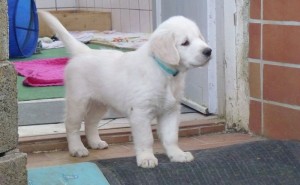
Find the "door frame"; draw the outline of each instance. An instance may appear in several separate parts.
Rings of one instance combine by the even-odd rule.
[[[225,54],[225,68],[224,68],[226,80],[225,81],[226,103],[225,110],[227,128],[233,128],[236,130],[248,130],[249,120],[250,105],[249,100],[249,85],[248,78],[249,74],[248,69],[248,62],[247,55],[248,57],[249,37],[248,27],[249,19],[249,12],[250,0],[224,0],[224,16]]]

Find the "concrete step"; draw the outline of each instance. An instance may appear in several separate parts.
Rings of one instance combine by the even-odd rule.
[[[36,136],[19,137],[19,143],[18,148],[23,152],[29,153],[40,152],[54,151],[67,150],[67,142],[65,133],[58,134],[52,134]],[[211,119],[193,120],[184,121],[180,123],[179,137],[187,137],[201,135],[205,134],[216,133],[225,131],[225,121],[216,117],[212,117]],[[101,137],[105,141],[110,144],[133,142],[131,131],[129,127],[124,128],[117,128],[103,129],[99,129],[99,133]],[[156,127],[155,123],[152,127],[153,134],[155,139],[157,139]],[[86,140],[83,130],[81,133],[82,139],[86,145]]]

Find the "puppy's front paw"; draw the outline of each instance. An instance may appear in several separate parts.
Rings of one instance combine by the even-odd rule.
[[[104,149],[108,148],[108,146],[107,142],[101,140],[97,142],[93,142],[89,143],[89,146],[93,149]]]
[[[69,151],[71,155],[71,156],[76,157],[84,157],[88,156],[89,152],[85,147],[73,147],[69,149]]]
[[[189,162],[193,160],[194,160],[194,159],[193,155],[189,152],[178,152],[180,153],[176,153],[169,156],[169,158],[171,161],[172,162]]]
[[[153,168],[158,165],[158,161],[156,157],[152,154],[141,154],[137,155],[137,164],[139,167],[146,168]]]

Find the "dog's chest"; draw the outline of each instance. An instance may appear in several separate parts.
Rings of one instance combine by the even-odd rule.
[[[181,95],[181,89],[177,86],[181,84],[169,83],[164,86],[164,91],[160,94],[161,97],[157,99],[158,103],[158,108],[160,109],[164,109],[164,110],[168,109],[172,109],[173,108],[179,103]]]

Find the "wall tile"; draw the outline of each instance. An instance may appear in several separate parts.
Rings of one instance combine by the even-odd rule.
[[[90,8],[94,8],[95,6],[95,0],[87,0],[87,7]]]
[[[250,96],[256,98],[261,98],[261,83],[260,68],[260,64],[258,63],[254,63],[250,62],[249,65],[249,82],[250,92]]]
[[[135,9],[135,10],[139,9],[139,0],[130,0],[129,5],[130,3],[130,9]]]
[[[298,110],[291,109],[274,105],[268,104],[264,104],[264,135],[270,138],[277,139],[289,139],[300,140],[300,111]]]
[[[284,62],[289,63],[300,64],[300,56],[299,52],[300,44],[300,26],[292,26],[272,25],[264,25],[263,28],[263,58],[264,60]]]
[[[77,4],[76,0],[66,0],[62,1],[57,1],[57,7],[64,8],[74,8],[78,5]]]
[[[111,8],[120,8],[120,0],[111,0]],[[121,0],[121,1],[122,1],[123,0]]]
[[[140,32],[140,16],[139,12],[141,11],[137,10],[130,10],[130,31],[133,32]]]
[[[300,13],[299,9],[300,5],[300,1],[298,0],[264,0],[263,3],[264,10],[264,14],[263,16],[265,20],[270,20],[289,21],[300,21]]]
[[[255,19],[260,19],[261,17],[261,0],[250,0],[250,18]]]
[[[111,12],[112,9],[102,8],[104,9],[101,9],[102,12]]]
[[[150,3],[152,3],[148,0],[139,0],[139,8],[143,10],[150,10]]]
[[[78,3],[80,8],[86,8],[87,6],[87,0],[79,0]]]
[[[56,8],[56,5],[55,0],[37,0],[35,1],[36,3],[37,8]]]
[[[117,31],[121,31],[122,30],[121,23],[121,10],[119,9],[112,9],[112,26],[113,30]]]
[[[103,0],[96,0],[95,3],[95,8],[97,8],[100,9],[98,8],[102,9],[103,7]]]
[[[125,9],[121,9],[121,24],[122,32],[130,32],[130,15],[129,10]]]
[[[142,11],[141,9],[140,14],[140,31],[143,32],[148,33],[152,32],[151,27],[151,20],[150,15],[151,17],[150,11]]]
[[[153,25],[153,15],[151,10],[150,15],[150,30],[153,31],[155,29]],[[151,8],[151,7],[150,6],[150,8]]]
[[[89,7],[83,10],[90,11],[95,11],[95,7]],[[104,11],[104,9],[101,9],[101,11]]]
[[[150,9],[151,11],[152,9],[152,4],[153,6],[152,2],[153,4],[152,0],[147,0],[149,1]]]
[[[261,57],[261,24],[250,23],[249,26],[249,49],[248,56],[251,58],[260,59]]]
[[[130,9],[129,8],[129,0],[120,0],[120,8]]]
[[[265,100],[269,100],[283,103],[295,105],[299,105],[300,107],[300,85],[299,81],[300,77],[300,69],[294,68],[275,66],[269,65],[265,65],[264,68],[264,74],[263,87],[264,85],[263,95]]]
[[[103,0],[103,8],[108,9],[112,8],[111,7],[111,0]],[[96,1],[97,1],[98,0],[96,0]]]
[[[250,111],[249,126],[249,130],[253,133],[259,135],[263,134],[262,133],[262,125],[261,121],[262,109],[261,102],[256,101],[252,100],[250,102]]]

